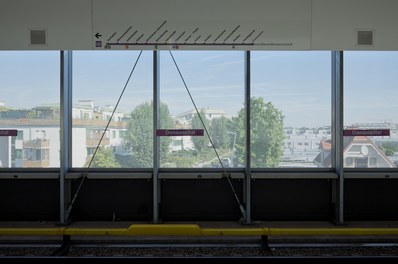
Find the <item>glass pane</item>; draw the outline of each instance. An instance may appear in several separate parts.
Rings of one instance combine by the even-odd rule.
[[[353,130],[365,131],[349,136],[344,136],[344,159],[352,161],[344,163],[346,168],[393,168],[397,166],[398,162],[398,119],[396,115],[398,111],[398,105],[395,103],[398,98],[397,82],[398,62],[398,52],[394,51],[353,51],[344,53],[344,125],[346,131]],[[379,133],[379,135],[374,135],[374,133]]]
[[[39,168],[60,167],[60,161],[60,56],[59,51],[0,51],[0,130],[17,130],[17,136],[0,136],[0,167],[7,168]]]
[[[331,58],[330,52],[284,51],[258,51],[252,52],[251,105],[251,164],[253,168],[296,168],[331,167],[324,161],[330,153],[331,125]]]
[[[152,105],[153,83],[153,71],[152,52],[148,51],[143,52],[130,78],[130,74],[139,55],[139,51],[78,51],[73,53],[73,107],[72,114],[73,122],[72,159],[73,167],[108,168],[151,168],[153,164],[153,109]],[[123,95],[118,103],[119,98],[123,92]]]
[[[160,125],[161,129],[191,130],[196,129],[203,129],[203,136],[160,136],[161,147],[160,151],[161,167],[184,168],[217,168],[240,167],[244,165],[244,142],[243,115],[244,89],[244,52],[208,51],[178,51],[172,53],[183,78],[180,75],[169,52],[163,51],[161,55],[160,99],[162,103]],[[187,84],[188,92],[185,86],[183,80]]]

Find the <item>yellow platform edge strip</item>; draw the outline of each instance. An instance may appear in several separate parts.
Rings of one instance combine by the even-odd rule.
[[[198,225],[194,224],[136,224],[130,226],[127,230],[127,235],[137,235],[160,236],[164,235],[175,236],[201,236],[201,229]]]
[[[64,231],[64,235],[72,235],[93,236],[109,236],[107,235],[114,236],[122,236],[126,235],[127,231],[127,229],[123,228],[66,228]]]
[[[66,228],[0,228],[0,235],[53,235],[51,236],[56,235],[62,236],[64,233],[64,229]]]
[[[205,236],[224,236],[222,235],[229,236],[256,236],[267,235],[267,231],[265,231],[269,228],[205,228],[201,229],[201,234]]]
[[[93,236],[183,236],[260,236],[264,235],[269,236],[282,236],[295,235],[299,236],[308,235],[353,235],[357,236],[370,235],[398,235],[398,228],[346,228],[342,227],[330,228],[270,228],[266,227],[262,228],[202,228],[198,225],[194,224],[134,224],[126,228],[88,228],[70,227],[48,228],[0,228],[0,235],[50,235],[54,236],[70,235]]]

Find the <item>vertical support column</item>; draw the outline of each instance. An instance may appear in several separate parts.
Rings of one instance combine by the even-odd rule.
[[[159,67],[160,59],[160,53],[158,50],[154,50],[153,53],[153,178],[152,176],[153,182],[153,223],[159,223],[159,216],[160,188],[158,179],[158,175],[160,160],[159,156],[160,146],[159,137],[157,137],[156,132],[160,125],[160,93],[159,89],[160,85],[160,65]]]
[[[60,142],[60,207],[60,224],[67,224],[69,216],[67,214],[67,206],[71,200],[71,184],[66,182],[65,178],[71,166],[72,154],[71,148],[72,132],[72,120],[71,116],[72,108],[72,51],[61,51],[60,56],[60,77],[61,81],[60,94]]]
[[[245,54],[245,136],[246,134],[245,141],[245,168],[244,195],[244,199],[246,206],[246,216],[245,223],[248,224],[252,223],[251,216],[251,157],[250,152],[251,154],[250,137],[251,137],[250,130],[250,101],[251,95],[250,88],[251,80],[250,78],[251,74],[251,70],[250,66],[251,64],[250,51],[246,51]]]
[[[344,130],[343,107],[343,51],[332,51],[332,147],[332,166],[334,166],[338,179],[333,181],[333,191],[332,193],[333,197],[335,223],[341,225],[344,223],[344,172],[343,153],[344,149],[343,142],[343,128]]]

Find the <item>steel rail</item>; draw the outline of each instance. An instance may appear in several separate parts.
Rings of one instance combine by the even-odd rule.
[[[246,243],[240,241],[236,243],[234,242],[224,242],[202,243],[198,242],[192,243],[186,243],[182,242],[178,243],[174,242],[150,242],[146,243],[133,241],[115,242],[98,240],[98,242],[85,242],[81,240],[70,240],[70,248],[258,248],[262,247],[260,239],[256,242],[251,241]],[[379,248],[398,247],[398,242],[371,242],[367,243],[359,242],[339,242],[335,243],[331,242],[321,242],[317,243],[299,242],[289,243],[279,242],[272,242],[268,244],[270,248],[348,248]],[[0,248],[58,248],[62,246],[63,242],[55,243],[43,243],[39,242],[21,243],[16,242],[14,243],[0,243]]]

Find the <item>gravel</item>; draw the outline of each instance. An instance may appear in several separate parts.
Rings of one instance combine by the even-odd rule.
[[[160,248],[146,247],[75,247],[72,246],[64,256],[78,257],[82,256],[87,257],[110,257],[127,256],[132,257],[136,256],[141,257],[247,257],[270,256],[314,256],[318,257],[337,256],[398,256],[398,247],[393,246],[381,247],[301,247],[297,248],[289,247],[277,247],[264,250],[260,248],[250,247],[213,247],[209,248],[201,247],[162,247]],[[51,256],[59,248],[49,247],[0,247],[0,256]]]

